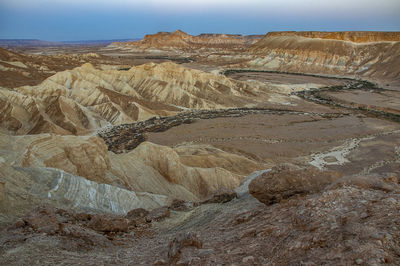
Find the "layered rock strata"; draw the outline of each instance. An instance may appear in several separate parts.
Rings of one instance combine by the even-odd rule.
[[[400,34],[397,32],[340,32],[336,33],[328,32],[275,32],[266,34],[263,39],[252,45],[249,49],[249,57],[251,58],[248,62],[236,66],[258,69],[283,71],[299,73],[313,73],[330,75],[335,76],[343,76],[379,78],[391,79],[400,77],[400,70],[396,66],[400,64]]]
[[[140,49],[181,49],[190,50],[195,48],[198,49],[202,48],[205,49],[217,48],[221,49],[244,48],[254,43],[263,37],[260,35],[251,35],[247,36],[228,34],[201,34],[196,37],[179,30],[172,32],[161,32],[154,34],[147,35],[140,41],[134,42],[114,43],[109,46],[114,47],[130,47]]]

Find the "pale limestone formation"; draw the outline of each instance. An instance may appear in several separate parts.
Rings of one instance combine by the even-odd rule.
[[[158,195],[145,192],[136,192],[127,190],[119,187],[106,184],[101,184],[86,179],[82,177],[70,174],[58,169],[50,168],[37,168],[15,167],[8,165],[2,165],[0,172],[0,176],[7,189],[2,191],[2,200],[0,203],[0,207],[2,214],[0,221],[2,223],[13,217],[20,216],[35,205],[45,203],[51,204],[57,207],[72,209],[94,213],[108,213],[124,215],[131,210],[137,208],[142,208],[151,209],[169,204],[168,196]]]
[[[53,96],[62,96],[71,98],[82,105],[90,107],[101,105],[111,101],[116,98],[120,101],[127,100],[123,97],[132,100],[145,100],[156,103],[161,102],[172,105],[190,108],[220,108],[228,106],[234,106],[235,100],[240,104],[240,99],[234,96],[246,96],[250,88],[247,84],[232,80],[220,75],[216,75],[196,70],[186,68],[170,62],[158,64],[150,63],[132,68],[128,71],[108,70],[99,70],[88,64],[70,71],[61,72],[49,78],[38,86],[32,87],[25,86],[18,89],[22,94],[36,97]],[[150,116],[145,116],[133,120],[141,120]],[[110,122],[119,120],[114,118]],[[147,108],[141,108],[144,112]]]
[[[179,199],[189,201],[199,201],[216,191],[223,188],[233,188],[239,185],[245,174],[257,168],[258,164],[248,159],[213,148],[200,147],[201,154],[194,154],[195,147],[188,146],[175,149],[146,142],[129,153],[115,154],[109,151],[101,138],[92,136],[63,136],[52,134],[27,135],[23,137],[6,135],[2,134],[0,138],[0,184],[3,189],[3,194],[0,208],[6,217],[19,216],[25,211],[36,204],[49,201],[53,205],[65,208],[76,208],[81,207],[94,212],[103,212],[123,213],[131,208],[143,208],[148,209],[167,204],[174,199]]]
[[[144,192],[136,192],[117,187],[106,184],[100,184],[81,177],[69,174],[61,170],[48,168],[17,168],[15,169],[26,173],[33,179],[34,184],[29,192],[43,200],[47,198],[51,202],[55,202],[56,204],[66,208],[76,209],[93,212],[105,212],[124,215],[131,210],[137,208],[142,208],[151,209],[165,205],[169,202],[166,196],[153,194]]]
[[[131,152],[133,154],[139,158],[147,165],[158,171],[165,179],[174,184],[180,184],[198,197],[204,197],[221,188],[229,188],[233,189],[239,185],[243,177],[243,176],[233,173],[223,168],[219,167],[208,168],[192,167],[186,166],[180,162],[179,156],[173,149],[148,142],[144,142]]]

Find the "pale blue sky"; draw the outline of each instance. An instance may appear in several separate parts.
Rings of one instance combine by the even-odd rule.
[[[248,0],[244,1],[234,0],[149,0],[143,1],[133,0],[0,0],[0,38],[30,38],[54,41],[69,40],[90,40],[101,39],[134,38],[142,37],[146,34],[161,31],[172,31],[179,29],[195,35],[202,33],[212,33],[264,34],[269,31],[292,30],[319,30],[332,31],[357,30],[400,31],[400,0],[338,0],[334,1],[312,0]]]

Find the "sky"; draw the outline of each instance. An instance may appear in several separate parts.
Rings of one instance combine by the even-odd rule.
[[[296,30],[342,31],[351,30],[384,31],[400,31],[400,0],[245,0],[241,1],[237,0],[0,0],[0,39],[38,39],[52,41],[99,40],[141,38],[146,34],[150,34],[162,31],[173,31],[180,29],[190,34],[197,35],[203,33],[226,33],[247,35],[252,34],[264,34],[271,31]]]

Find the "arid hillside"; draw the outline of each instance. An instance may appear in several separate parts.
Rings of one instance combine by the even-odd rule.
[[[59,47],[63,51],[53,55],[42,55],[41,52],[32,54],[28,54],[0,48],[0,87],[13,88],[25,85],[36,85],[58,72],[74,68],[80,66],[85,63],[89,62],[95,65],[100,66],[104,64],[109,65],[119,63],[113,61],[111,58],[89,51],[86,53],[64,53],[63,47]]]
[[[7,130],[21,135],[26,134],[50,133],[82,135],[107,125],[115,125],[148,119],[154,116],[164,116],[171,115],[188,108],[195,109],[213,109],[235,107],[253,106],[269,98],[272,90],[261,83],[253,83],[252,85],[223,76],[186,68],[170,62],[159,64],[150,63],[126,70],[107,70],[97,69],[90,64],[85,64],[80,67],[58,73],[48,78],[36,86],[23,86],[12,89],[0,89],[0,99],[2,103],[0,125]]]

